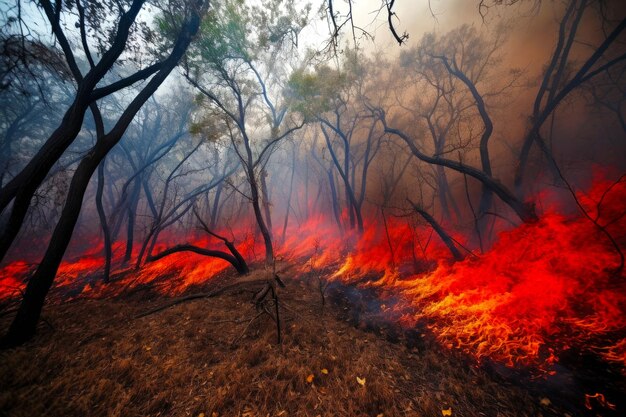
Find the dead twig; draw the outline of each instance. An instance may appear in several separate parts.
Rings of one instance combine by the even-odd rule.
[[[239,336],[238,336],[230,343],[232,347],[233,346],[243,337],[252,323],[262,315],[265,314],[265,311],[261,311],[249,321]]]
[[[267,283],[267,279],[258,279],[252,280],[242,281],[222,287],[207,293],[198,293],[189,295],[175,299],[168,303],[143,313],[138,314],[133,318],[141,318],[162,311],[166,309],[185,302],[198,299],[215,297],[222,294],[227,291],[239,289],[243,287]]]

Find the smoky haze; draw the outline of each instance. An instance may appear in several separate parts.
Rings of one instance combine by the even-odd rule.
[[[554,208],[572,214],[577,208],[571,192],[587,190],[594,175],[613,181],[626,169],[623,59],[580,83],[575,76],[624,16],[622,2],[589,3],[573,28],[578,9],[568,12],[569,3],[522,1],[481,10],[475,1],[396,2],[394,28],[410,36],[400,47],[389,31],[386,9],[375,0],[354,3],[354,34],[349,22],[343,27],[333,56],[325,61],[297,48],[328,46],[328,34],[320,35],[329,23],[318,19],[315,8],[308,15],[317,32],[294,47],[293,31],[265,34],[252,18],[248,23],[251,35],[246,43],[236,32],[225,35],[241,49],[249,48],[249,55],[216,57],[200,49],[223,47],[200,39],[186,62],[143,107],[120,142],[105,159],[103,194],[97,198],[97,175],[92,177],[66,258],[80,254],[88,241],[95,253],[103,249],[101,219],[95,205],[99,198],[109,224],[114,262],[141,264],[161,249],[204,237],[201,222],[238,243],[252,236],[257,244],[265,239],[259,219],[264,221],[270,239],[280,248],[287,232],[315,214],[341,233],[380,227],[387,217],[406,218],[429,229],[432,225],[417,209],[427,213],[450,234],[458,235],[471,250],[486,251],[501,232]],[[54,167],[30,208],[27,221],[5,260],[40,258],[61,212],[68,186],[78,160],[95,141],[93,119],[87,118],[77,139]],[[24,119],[21,133],[10,137],[10,116],[33,97],[10,101],[2,128],[5,135],[3,185],[20,170],[61,118],[60,110],[69,105],[67,84],[48,76],[54,102],[36,129],[25,129],[36,121]],[[621,33],[581,77],[624,54],[624,37]],[[566,13],[571,15],[565,24],[567,49],[543,82],[558,42],[559,24]],[[102,103],[105,125],[112,124],[128,99],[107,97]],[[299,10],[289,10],[283,21],[297,27]],[[256,248],[245,255],[260,260],[263,250]],[[236,106],[239,99],[246,105],[244,116]],[[347,13],[344,4],[337,6],[339,15]],[[529,140],[528,155],[521,156]]]

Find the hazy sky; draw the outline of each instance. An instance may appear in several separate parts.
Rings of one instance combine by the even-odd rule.
[[[478,11],[478,0],[397,0],[393,8],[398,18],[393,20],[399,34],[406,32],[410,35],[403,49],[417,44],[425,32],[446,32],[463,24],[470,24],[488,31],[500,22],[507,20],[513,20],[511,31],[519,34],[525,44],[532,43],[530,39],[522,38],[541,34],[539,28],[545,26],[546,16],[550,22],[554,21],[555,15],[552,4],[544,5],[539,20],[536,15],[530,18],[532,2],[521,2],[521,5],[491,8],[484,22]],[[359,45],[367,50],[383,51],[393,56],[401,50],[389,31],[386,10],[380,10],[382,0],[354,0],[353,7],[355,25],[365,30],[375,38],[374,42],[362,38]],[[315,14],[313,23],[303,31],[301,38],[302,43],[314,47],[318,47],[328,40],[329,29],[326,22],[322,21]],[[341,0],[334,0],[335,10],[343,13],[347,12],[347,4]],[[344,27],[344,35],[351,37],[350,28]],[[321,3],[313,3],[314,9],[319,8]]]

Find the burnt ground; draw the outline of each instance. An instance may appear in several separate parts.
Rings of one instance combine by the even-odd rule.
[[[336,285],[328,288],[324,307],[315,281],[288,277],[287,272],[283,277],[286,287],[280,291],[283,344],[277,345],[275,323],[265,314],[250,322],[257,314],[249,291],[231,291],[216,297],[189,301],[142,318],[134,317],[168,301],[147,290],[114,299],[74,301],[45,307],[44,316],[49,324],[42,324],[35,340],[22,347],[0,353],[0,415],[15,416],[433,416],[575,416],[584,413],[584,409],[573,410],[560,404],[558,399],[536,387],[532,389],[485,366],[476,366],[468,359],[441,348],[421,331],[404,332],[393,326],[368,319],[368,309],[375,310],[380,306],[369,307],[362,294],[355,295],[352,289]]]

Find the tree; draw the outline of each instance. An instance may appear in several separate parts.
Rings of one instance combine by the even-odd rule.
[[[533,207],[524,203],[494,177],[489,150],[489,143],[494,127],[485,99],[501,93],[515,81],[518,73],[511,73],[512,82],[507,82],[496,92],[482,92],[478,90],[499,60],[497,53],[501,42],[499,35],[490,42],[481,37],[475,29],[464,26],[438,38],[435,34],[426,34],[419,47],[402,55],[403,67],[415,68],[424,85],[432,92],[421,96],[419,111],[433,142],[432,149],[420,141],[420,137],[411,136],[401,129],[390,126],[386,116],[387,112],[380,107],[374,109],[383,125],[386,132],[400,138],[418,159],[441,168],[446,167],[479,180],[482,187],[478,218],[482,218],[491,207],[492,195],[495,194],[504,202],[524,221],[532,221],[536,219]],[[480,139],[478,145],[480,160],[480,170],[445,156],[467,147],[473,140],[473,126],[480,123]],[[446,215],[447,200],[442,197],[447,193],[447,181],[442,169],[437,169],[437,175],[441,205]],[[457,144],[451,144],[447,141],[448,135],[453,126],[468,137],[461,138]],[[470,128],[463,128],[463,124],[467,124]]]
[[[241,162],[247,179],[250,193],[249,197],[258,227],[264,241],[266,264],[272,265],[274,257],[267,198],[262,202],[263,184],[266,164],[278,143],[302,127],[304,123],[288,117],[286,105],[279,103],[276,93],[269,84],[276,75],[268,61],[264,62],[258,51],[266,51],[266,58],[275,58],[287,37],[296,32],[306,21],[306,16],[296,15],[293,9],[287,9],[288,14],[261,15],[261,20],[253,20],[253,13],[260,9],[251,9],[240,3],[234,2],[222,5],[205,21],[198,44],[190,53],[186,62],[186,78],[207,100],[208,107],[221,112],[228,127],[232,143]],[[262,139],[250,135],[250,125],[256,121],[258,125],[266,124]],[[249,33],[258,33],[256,40]],[[273,5],[281,5],[280,0]]]
[[[557,41],[549,62],[546,67],[535,97],[528,130],[524,138],[519,152],[514,184],[517,195],[521,198],[524,194],[523,186],[530,154],[533,145],[537,144],[552,170],[559,171],[553,156],[543,137],[544,124],[553,114],[563,101],[590,81],[603,74],[616,68],[623,68],[626,61],[626,54],[623,49],[624,35],[626,28],[626,17],[616,22],[610,20],[611,9],[604,10],[604,3],[587,0],[568,0],[559,25]],[[587,53],[581,62],[576,58],[575,47],[583,18],[593,13],[597,7],[599,9],[597,15],[606,35],[597,46],[591,46],[591,53]]]
[[[201,18],[207,8],[200,3],[190,3],[183,16],[178,34],[167,57],[159,62],[156,73],[131,101],[113,127],[106,133],[99,137],[95,145],[80,162],[72,178],[61,216],[55,228],[45,255],[28,283],[21,304],[8,332],[2,340],[2,346],[15,346],[31,338],[35,332],[45,298],[53,282],[61,260],[70,240],[79,215],[84,194],[92,175],[106,155],[119,141],[134,117],[143,105],[163,82],[179,62],[200,26]],[[86,84],[80,86],[70,117],[63,120],[68,126],[61,126],[42,148],[54,154],[57,148],[49,149],[52,144],[62,147],[71,137],[76,128],[73,124],[81,122],[85,112],[80,110],[89,105],[93,97],[95,85],[92,78],[100,79],[99,75],[106,65],[101,65],[119,57],[127,40],[129,28],[144,2],[134,1],[128,11],[124,13],[120,19],[120,28],[114,42],[121,50],[109,49],[83,80]],[[24,180],[29,184],[20,186],[19,198],[23,198],[34,191],[40,176],[46,173],[36,168],[30,168],[39,174],[26,175]],[[47,2],[41,1],[58,38],[64,38],[57,19],[58,15]],[[98,119],[97,105],[91,107],[95,118]],[[70,49],[66,52],[66,58],[74,57]],[[60,40],[61,45],[69,46],[68,42]],[[75,75],[77,79],[81,72],[76,68]],[[82,95],[83,89],[88,89],[89,94]],[[41,156],[46,163],[51,157]],[[13,212],[17,209],[15,200]],[[127,78],[121,82],[129,83]],[[9,191],[14,188],[6,186]]]
[[[305,68],[300,68],[291,74],[289,82],[289,94],[292,107],[303,115],[304,119],[317,121],[324,139],[324,143],[343,186],[350,227],[363,233],[364,227],[362,209],[365,199],[368,170],[380,147],[380,133],[376,128],[377,123],[369,108],[363,105],[363,98],[368,88],[378,89],[379,85],[369,86],[366,80],[377,77],[373,68],[375,64],[357,56],[356,52],[350,51],[346,55],[341,68],[336,70],[324,65],[319,66],[312,71]],[[329,175],[331,190],[335,188],[333,176]],[[338,204],[333,197],[333,205]],[[337,206],[335,212],[339,211]]]
[[[481,170],[490,177],[494,176],[489,148],[494,129],[494,123],[490,107],[502,99],[517,83],[521,72],[514,70],[503,74],[497,67],[503,60],[501,49],[503,44],[505,27],[498,27],[490,39],[480,34],[475,28],[465,25],[444,35],[426,34],[418,46],[402,53],[400,58],[408,85],[414,85],[419,93],[413,88],[407,89],[411,95],[408,99],[414,106],[406,106],[407,97],[398,97],[398,106],[423,123],[432,140],[432,145],[419,144],[437,156],[451,158],[456,152],[461,159],[478,149]],[[459,221],[461,214],[453,197],[443,165],[434,165],[436,191],[444,219],[451,220],[451,205]],[[488,226],[487,216],[492,207],[493,193],[490,187],[483,184],[477,213],[474,213],[478,238]],[[414,137],[415,142],[420,142],[420,137]]]
[[[126,48],[145,0],[134,0],[126,10],[116,6],[115,2],[107,2],[103,7],[99,4],[91,4],[86,10],[80,1],[64,6],[60,0],[53,4],[50,0],[43,0],[38,4],[44,14],[61,51],[52,50],[51,54],[63,56],[69,72],[76,85],[76,91],[73,102],[65,114],[62,121],[40,149],[19,173],[0,189],[0,211],[6,210],[12,202],[9,215],[9,220],[0,237],[0,260],[4,258],[22,225],[32,198],[52,167],[76,138],[81,128],[85,114],[91,105],[93,112],[98,113],[94,106],[96,101],[145,79],[164,69],[170,63],[167,57],[105,86],[96,87],[112,69]],[[104,32],[110,16],[115,16],[114,10],[118,12],[110,44],[101,38],[97,40],[99,59],[96,63],[89,44],[88,33],[92,32],[99,33]],[[61,22],[73,14],[77,15],[78,19],[77,25],[78,33],[68,33]],[[74,50],[79,44],[89,63],[89,69],[85,72],[80,69]],[[26,38],[23,44],[28,45],[34,43],[45,45],[38,39]],[[34,28],[26,36],[41,36]]]

